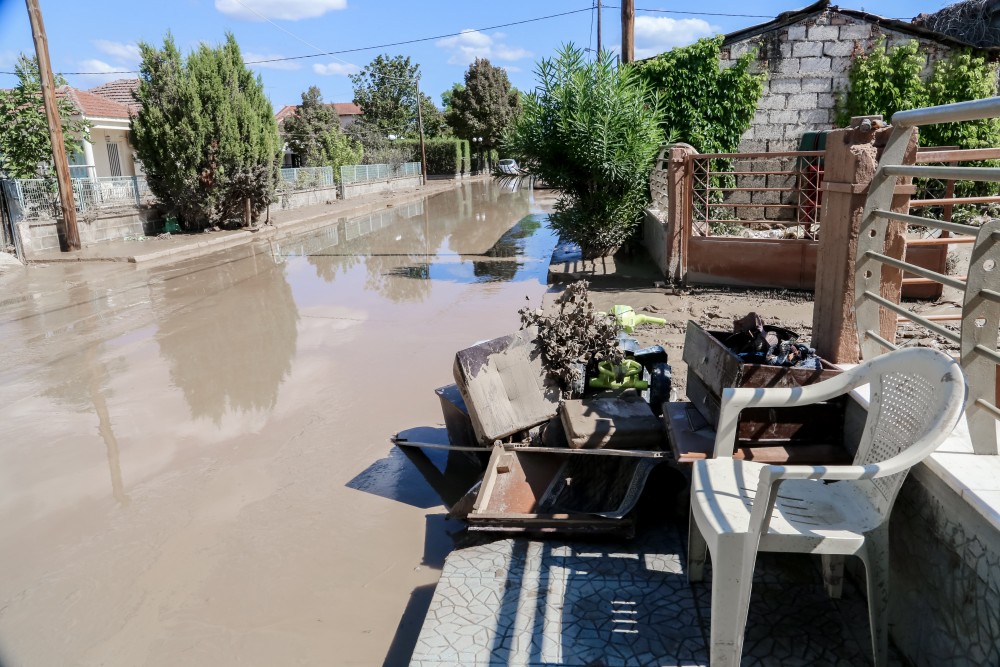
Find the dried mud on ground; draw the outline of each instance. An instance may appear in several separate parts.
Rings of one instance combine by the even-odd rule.
[[[779,325],[798,333],[800,341],[808,344],[811,340],[813,301],[812,293],[783,290],[750,290],[710,287],[620,287],[608,288],[592,283],[589,290],[591,300],[597,309],[606,312],[617,303],[632,306],[636,312],[666,319],[666,325],[643,324],[638,326],[633,335],[644,346],[659,344],[667,350],[673,374],[673,385],[679,399],[686,400],[686,383],[687,367],[682,358],[686,327],[689,320],[697,323],[706,329],[730,331],[734,320],[754,311],[762,316],[767,324]],[[558,286],[550,290],[544,300],[544,309],[549,312],[563,287]]]

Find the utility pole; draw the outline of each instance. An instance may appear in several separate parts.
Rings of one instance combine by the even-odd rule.
[[[601,2],[601,0],[596,0],[597,14],[597,41],[596,39],[597,50],[598,58],[601,52],[602,36]]]
[[[418,124],[421,154],[422,179],[425,186],[427,183],[427,170],[424,137],[424,130],[422,121],[421,100],[419,85],[419,75],[416,78],[416,97]]]
[[[38,0],[26,0],[39,69],[43,100],[52,148],[54,166],[56,173],[68,250],[80,250],[81,246],[77,224],[75,207],[60,117],[55,92],[55,88],[45,30]]]
[[[622,35],[621,58],[621,63],[629,63],[634,61],[634,0],[621,0],[621,13]]]

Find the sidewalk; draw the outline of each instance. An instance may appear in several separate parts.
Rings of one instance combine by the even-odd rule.
[[[388,192],[371,193],[354,198],[271,213],[269,225],[260,226],[254,231],[246,229],[174,234],[166,238],[148,237],[143,240],[123,240],[92,245],[75,252],[46,251],[32,254],[25,263],[34,264],[69,262],[114,262],[147,263],[185,260],[247,244],[263,238],[280,238],[322,227],[339,218],[362,215],[378,210],[399,205],[472,182],[478,179],[442,179],[429,181],[423,186]]]

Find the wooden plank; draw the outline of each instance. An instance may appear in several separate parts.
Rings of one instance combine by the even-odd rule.
[[[922,164],[948,162],[955,162],[1000,159],[1000,148],[970,149],[944,150],[930,151],[925,148],[920,148],[916,155],[916,164]]]
[[[853,458],[842,444],[823,442],[753,445],[740,445],[734,450],[733,458],[749,460],[770,464],[849,464]],[[664,419],[672,451],[677,462],[686,463],[713,457],[716,432],[707,426],[699,427],[691,422],[691,409],[688,404],[681,402],[671,402],[664,413]]]
[[[734,355],[714,337],[708,334],[696,322],[689,320],[687,324],[682,359],[688,365],[689,377],[691,373],[700,378],[716,378],[717,382],[725,386],[736,386],[740,379],[742,371],[742,365],[738,357]]]

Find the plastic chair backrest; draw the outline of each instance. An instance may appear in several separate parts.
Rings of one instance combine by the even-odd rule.
[[[954,426],[960,416],[965,400],[966,389],[964,376],[958,363],[944,354],[927,348],[909,348],[872,359],[870,373],[870,401],[867,421],[854,461],[856,465],[878,464],[905,452],[912,458],[911,467],[931,453]],[[908,471],[908,467],[900,472],[855,482],[884,517],[890,510]]]

